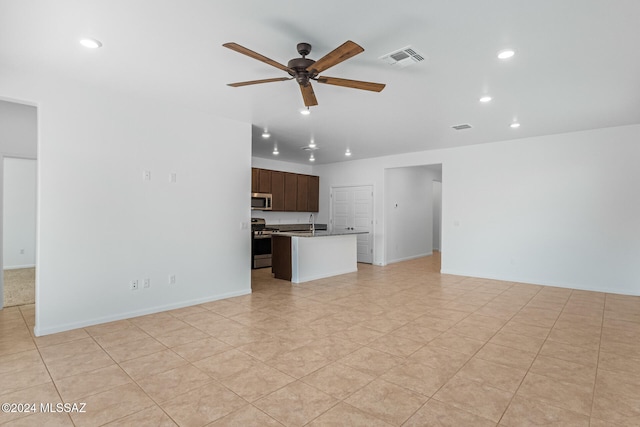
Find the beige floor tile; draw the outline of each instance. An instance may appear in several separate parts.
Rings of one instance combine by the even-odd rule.
[[[424,344],[409,338],[399,336],[392,334],[387,334],[369,343],[367,346],[374,349],[385,352],[389,354],[401,357],[407,357],[423,346]]]
[[[411,322],[395,330],[390,333],[392,335],[409,338],[423,344],[427,344],[442,334],[442,332],[437,330],[426,327]]]
[[[155,339],[146,335],[146,337],[136,341],[132,341],[121,344],[115,344],[112,346],[105,349],[112,358],[118,363],[148,355],[165,350],[166,350],[166,346],[165,346]]]
[[[474,357],[463,366],[457,374],[460,377],[472,380],[506,391],[514,393],[520,385],[527,371],[523,369],[515,368]]]
[[[529,371],[533,373],[546,376],[560,381],[578,384],[590,387],[594,386],[596,374],[596,366],[589,366],[547,356],[539,355],[534,362]]]
[[[613,425],[636,427],[640,424],[640,399],[623,394],[613,393],[609,391],[596,388],[591,415],[593,418],[605,420]]]
[[[566,344],[580,347],[584,347],[588,349],[597,349],[600,345],[600,332],[586,331],[574,328],[559,329],[553,328],[547,339],[553,341]]]
[[[340,363],[334,362],[302,378],[301,381],[306,383],[338,399],[343,400],[353,393],[371,382],[375,377]]]
[[[210,337],[204,339],[198,340],[188,343],[179,345],[171,348],[173,351],[178,354],[186,360],[193,363],[206,358],[232,349],[233,347],[214,338]]]
[[[135,380],[137,380],[149,376],[158,374],[187,364],[188,362],[172,351],[167,349],[159,352],[126,361],[120,364],[121,367]]]
[[[513,334],[530,336],[542,339],[546,339],[550,332],[552,328],[521,323],[515,320],[512,320],[507,323],[500,331],[505,333],[509,333]]]
[[[254,405],[269,415],[285,425],[290,426],[301,426],[314,419],[335,405],[339,401],[325,393],[300,381],[296,381],[278,390],[255,402]]]
[[[76,426],[91,426],[102,425],[107,423],[130,415],[148,407],[154,406],[154,402],[135,384],[126,384],[95,394],[80,398],[79,401],[85,403],[86,412],[78,413],[72,413],[71,418]]]
[[[46,362],[47,368],[50,374],[55,381],[67,377],[93,371],[102,368],[115,364],[113,360],[104,350],[100,349],[99,350],[86,353],[81,353],[61,359],[57,359],[52,361]]]
[[[547,404],[543,402],[531,399],[527,399],[520,396],[516,396],[511,403],[500,422],[500,426],[514,427],[527,426],[539,426],[537,425],[564,427],[589,427],[590,423],[590,419],[588,416]]]
[[[598,364],[598,350],[574,346],[553,341],[546,341],[540,351],[540,355],[551,357],[571,362],[594,367]]]
[[[186,327],[168,332],[154,335],[155,339],[170,348],[193,342],[199,340],[209,338],[209,335],[202,331],[194,327],[187,325]]]
[[[212,381],[212,379],[202,371],[191,365],[184,365],[176,368],[153,375],[144,377],[137,380],[138,385],[156,402],[161,403],[171,399],[178,395],[182,394],[203,386]]]
[[[120,329],[112,332],[108,332],[94,337],[95,341],[103,348],[108,349],[115,346],[120,346],[127,343],[136,342],[149,338],[149,334],[133,324],[128,327]]]
[[[102,348],[90,337],[77,340],[67,343],[63,343],[46,347],[40,349],[40,353],[44,361],[47,363],[58,360],[76,356],[80,354],[98,351]]]
[[[434,346],[430,344],[423,347],[410,356],[407,360],[423,364],[452,375],[460,369],[471,357],[471,355],[463,353],[442,347]]]
[[[112,365],[89,372],[82,373],[57,380],[56,385],[63,399],[67,402],[78,401],[78,399],[105,391],[115,387],[131,383],[133,382],[129,376],[117,365]]]
[[[338,360],[338,362],[345,365],[356,369],[369,375],[376,377],[383,374],[390,369],[402,363],[404,359],[400,357],[396,356],[367,347],[362,347],[361,349],[357,350],[345,357]]]
[[[585,415],[590,415],[593,396],[593,387],[564,382],[548,377],[529,372],[516,394],[526,399],[534,399],[575,412]]]
[[[444,403],[472,413],[495,422],[498,422],[512,399],[513,393],[498,389],[482,383],[456,376],[448,382],[435,394],[433,398]]]
[[[157,406],[151,406],[140,411],[107,424],[107,426],[120,427],[137,427],[144,426],[167,427],[178,426],[164,411]]]
[[[528,370],[536,356],[536,352],[529,352],[518,349],[490,343],[488,343],[473,357],[518,369]]]
[[[640,353],[638,358],[634,358],[613,353],[609,353],[603,350],[599,352],[599,359],[598,368],[604,370],[626,372],[636,375],[640,375]]]
[[[44,364],[40,362],[28,368],[0,374],[1,394],[8,393],[22,389],[28,388],[39,385],[52,382],[52,380]]]
[[[255,361],[253,365],[233,374],[220,379],[219,381],[228,388],[249,402],[252,402],[295,381],[295,378],[289,376],[259,361]]]
[[[377,339],[384,335],[384,333],[367,327],[362,325],[357,325],[338,332],[334,334],[334,336],[352,341],[361,345],[365,345]],[[397,329],[392,332],[395,335],[402,336],[406,336],[397,332],[408,326],[404,326]]]
[[[264,362],[268,365],[280,371],[297,379],[301,378],[333,362],[333,358],[320,354],[312,347],[306,345],[276,356]]]
[[[423,427],[427,426],[440,427],[495,427],[496,423],[487,419],[478,416],[469,412],[464,411],[455,407],[447,405],[432,398],[412,416],[407,422],[402,425],[404,427]]]
[[[19,371],[28,370],[40,366],[45,366],[38,351],[34,349],[18,353],[14,353],[0,356],[0,375]]]
[[[284,424],[282,424],[266,414],[252,405],[246,405],[241,408],[207,425],[207,427],[246,427],[250,426],[263,427],[280,427]]]
[[[459,335],[453,332],[447,331],[429,343],[431,347],[435,346],[444,348],[458,352],[471,355],[477,352],[486,342],[465,336]]]
[[[307,425],[310,427],[331,426],[339,427],[341,426],[360,427],[390,427],[391,425],[346,403],[341,402],[336,405]]]
[[[89,337],[88,333],[83,329],[76,329],[70,331],[48,335],[40,337],[36,337],[35,341],[38,347],[41,348],[49,346],[61,344]]]
[[[203,426],[225,416],[247,404],[244,400],[223,386],[214,381],[207,384],[201,387],[175,397],[159,405],[179,425],[184,426]]]
[[[47,383],[7,393],[0,391],[0,403],[36,403],[39,410],[39,403],[61,403],[62,401],[53,383]],[[26,412],[8,412],[0,411],[0,424],[11,422],[17,422],[16,420],[29,416]]]
[[[408,361],[391,369],[379,378],[425,396],[430,397],[438,391],[454,374],[454,370],[442,370],[414,361]]]
[[[490,344],[494,344],[521,350],[526,352],[537,353],[540,349],[545,341],[544,339],[518,334],[509,333],[500,331],[489,341]]]
[[[257,362],[256,360],[246,354],[234,349],[210,356],[194,363],[195,366],[215,379],[220,379],[239,373],[245,369],[253,367]]]
[[[388,423],[394,425],[400,425],[405,421],[429,399],[417,393],[412,392],[407,389],[380,379],[372,382],[349,397],[344,402]]]

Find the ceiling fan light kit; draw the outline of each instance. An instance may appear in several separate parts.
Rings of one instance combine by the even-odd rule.
[[[230,49],[265,63],[288,73],[290,77],[273,78],[232,83],[227,85],[234,87],[289,80],[295,79],[299,85],[306,110],[301,111],[302,114],[309,114],[309,108],[318,104],[311,82],[315,81],[319,83],[378,92],[384,90],[385,84],[338,78],[318,75],[322,72],[364,51],[362,47],[351,41],[347,41],[317,61],[305,57],[311,52],[312,46],[308,43],[298,43],[297,50],[301,57],[291,59],[286,66],[236,43],[230,42],[222,45]]]

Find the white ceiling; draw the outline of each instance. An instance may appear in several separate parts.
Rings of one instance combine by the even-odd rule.
[[[308,163],[309,153],[300,149],[313,138],[319,148],[315,153],[316,164],[613,126],[640,123],[640,0],[418,0],[376,1],[222,0],[0,0],[0,67],[10,66],[42,73],[57,73],[107,87],[165,99],[254,125],[253,155],[271,158],[274,144],[279,148],[279,160]],[[282,71],[220,46],[231,40],[281,63],[298,56],[295,44],[305,41],[314,46],[309,58],[318,59],[348,39],[362,45],[366,51],[326,71],[322,75],[385,83],[387,88],[377,93],[314,83],[318,104],[307,117],[298,114],[303,105],[297,83],[290,81],[234,88],[225,83],[286,76]],[[405,68],[393,68],[377,58],[409,44],[427,56],[427,61]],[[79,37],[99,38],[104,47],[89,51],[78,44]],[[497,60],[496,53],[503,48],[514,48],[517,54],[508,61]],[[490,104],[480,104],[477,99],[486,92],[494,98]],[[471,130],[453,131],[451,125],[471,123]],[[273,135],[267,142],[259,136],[265,127]],[[518,130],[508,126],[515,119],[523,124]],[[347,147],[354,153],[350,159],[343,156]],[[213,141],[223,149],[225,141]]]

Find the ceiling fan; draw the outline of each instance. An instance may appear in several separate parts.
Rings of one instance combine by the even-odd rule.
[[[351,41],[347,41],[317,61],[305,57],[311,52],[311,45],[307,43],[298,43],[297,50],[302,57],[291,59],[286,66],[233,42],[222,44],[225,47],[263,62],[288,73],[291,77],[274,78],[232,83],[227,85],[235,87],[295,79],[299,84],[304,102],[306,107],[318,105],[311,81],[327,84],[379,92],[384,89],[385,84],[375,83],[324,76],[319,76],[320,73],[364,51],[362,47]]]

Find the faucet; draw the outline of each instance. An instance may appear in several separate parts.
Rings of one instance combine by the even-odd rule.
[[[310,226],[310,230],[312,233],[313,235],[315,232],[315,226],[314,217],[313,213],[311,213],[309,219]]]

